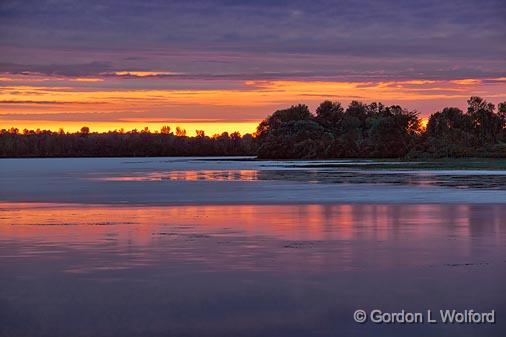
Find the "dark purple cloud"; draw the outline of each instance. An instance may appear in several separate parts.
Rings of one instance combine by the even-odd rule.
[[[77,64],[53,63],[55,64],[21,64],[5,62],[0,62],[0,73],[22,74],[39,73],[45,75],[72,76],[88,76],[111,71],[112,67],[110,63],[98,62],[93,62]]]
[[[384,1],[378,0],[334,1],[218,0],[206,1],[50,0],[1,0],[0,5],[0,71],[21,73],[27,71],[67,76],[92,76],[102,73],[125,70],[152,70],[177,72],[176,77],[210,79],[216,78],[249,79],[334,77],[341,78],[454,78],[505,76],[506,63],[506,2],[502,0],[443,1],[439,0]]]

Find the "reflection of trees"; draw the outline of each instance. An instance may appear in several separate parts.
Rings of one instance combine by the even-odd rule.
[[[469,230],[470,234],[473,238],[486,237],[490,237],[494,233],[501,230],[502,227],[506,226],[506,211],[505,207],[498,205],[480,205],[476,204],[474,205],[469,205]]]

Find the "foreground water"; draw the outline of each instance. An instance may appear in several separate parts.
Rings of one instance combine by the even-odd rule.
[[[61,160],[13,160],[0,163],[0,336],[504,336],[506,332],[506,199],[503,193],[504,171],[366,170],[362,168],[320,168],[318,162],[259,162],[246,160],[164,159],[69,159]],[[357,324],[352,317],[356,309],[422,312],[444,309],[487,311],[496,310],[496,324]]]

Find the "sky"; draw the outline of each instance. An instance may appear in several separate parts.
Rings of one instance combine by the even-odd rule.
[[[502,0],[358,0],[354,1],[220,0],[201,1],[75,0],[0,0],[0,128],[59,129],[74,131],[85,125],[93,131],[141,128],[159,129],[163,125],[184,127],[190,135],[198,128],[210,134],[226,131],[253,132],[258,122],[277,109],[300,103],[308,104],[313,110],[322,101],[328,99],[346,104],[353,100],[398,104],[417,111],[425,117],[447,106],[465,107],[467,98],[472,95],[481,96],[494,103],[506,101],[506,1]]]

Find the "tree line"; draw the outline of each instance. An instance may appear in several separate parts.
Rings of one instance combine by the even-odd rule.
[[[506,101],[496,106],[479,97],[469,98],[466,112],[454,107],[448,107],[431,115],[425,127],[418,113],[396,105],[387,106],[380,103],[364,103],[353,100],[346,108],[339,102],[323,101],[313,114],[306,105],[300,104],[276,111],[260,123],[255,134],[224,133],[210,137],[201,130],[196,130],[195,136],[187,136],[185,129],[177,128],[174,133],[167,125],[154,133],[146,128],[140,131],[112,131],[104,133],[90,132],[89,128],[83,127],[79,132],[67,133],[63,131],[0,129],[0,157],[64,157],[165,156],[220,156],[255,155],[263,159],[319,159],[342,158],[405,158],[506,157]]]
[[[495,105],[479,97],[474,96],[467,101],[468,107],[465,112],[457,108],[446,108],[431,115],[425,128],[417,112],[408,110],[398,105],[386,106],[380,103],[365,104],[354,100],[345,109],[339,102],[323,101],[313,114],[306,105],[298,105],[282,110],[278,110],[259,124],[257,131],[257,154],[259,158],[296,159],[361,158],[405,158],[478,157],[506,157],[506,102],[498,104],[497,112]]]
[[[197,130],[194,137],[187,136],[185,130],[178,127],[173,133],[169,126],[163,126],[160,131],[152,132],[147,128],[141,131],[134,130],[125,132],[121,130],[103,133],[91,132],[88,127],[83,127],[79,132],[67,133],[62,130],[55,132],[44,130],[23,130],[21,133],[18,129],[0,130],[0,157],[120,157],[171,156],[227,156],[250,155],[256,152],[253,136],[249,134],[241,136],[237,131],[230,134],[226,132],[209,137],[201,130]]]

